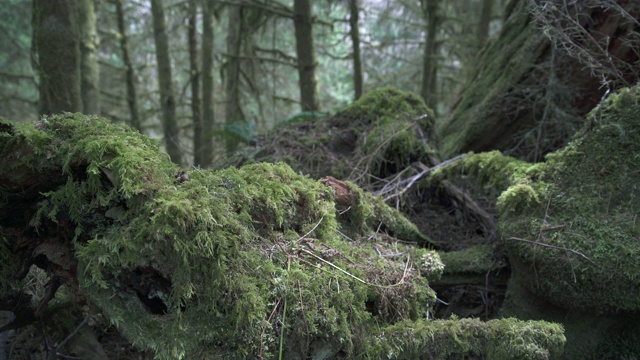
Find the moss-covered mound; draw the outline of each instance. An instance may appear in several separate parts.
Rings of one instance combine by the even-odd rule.
[[[640,310],[640,223],[636,220],[640,209],[640,172],[638,166],[640,159],[640,89],[636,87],[612,95],[590,114],[587,124],[565,149],[547,156],[547,162],[529,173],[524,172],[501,197],[498,204],[501,208],[501,225],[506,247],[519,280],[533,293],[559,307],[600,313]]]
[[[42,118],[35,126],[0,123],[1,245],[3,295],[22,291],[24,270],[32,263],[47,270],[71,294],[61,298],[54,290],[42,304],[70,301],[74,304],[87,304],[83,311],[102,323],[112,324],[135,346],[153,351],[158,358],[272,358],[283,352],[286,358],[360,357],[365,358],[409,358],[419,356],[444,359],[453,354],[472,354],[510,358],[511,351],[528,358],[550,359],[562,352],[562,329],[554,325],[506,320],[497,322],[424,321],[436,299],[426,280],[440,275],[443,267],[436,252],[410,245],[424,240],[420,233],[398,213],[351,184],[328,177],[319,182],[297,174],[286,165],[261,163],[218,171],[180,171],[154,142],[130,129],[76,113]]]
[[[352,180],[361,185],[370,183],[369,174],[384,178],[404,169],[414,161],[421,160],[425,163],[430,163],[427,157],[429,150],[422,134],[427,134],[434,121],[432,112],[418,95],[388,87],[373,90],[330,118],[314,119],[281,128],[259,139],[255,149],[249,149],[254,155],[241,161],[249,160],[274,162],[285,161],[294,169],[316,178],[329,175],[342,179]]]

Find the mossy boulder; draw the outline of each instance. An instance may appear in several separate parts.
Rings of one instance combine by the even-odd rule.
[[[624,90],[612,95],[591,113],[585,126],[564,149],[548,155],[546,163],[530,173],[520,177],[500,196],[499,203],[502,213],[500,221],[504,239],[504,245],[508,251],[518,278],[532,293],[561,308],[602,313],[640,310],[640,241],[640,227],[636,218],[640,208],[640,201],[638,161],[640,157],[640,96],[638,87]]]
[[[352,185],[333,179],[314,180],[296,173],[288,165],[260,163],[217,171],[181,170],[160,151],[157,143],[128,128],[110,123],[104,119],[76,114],[46,116],[35,124],[19,125],[3,121],[0,125],[1,235],[0,256],[5,260],[0,279],[3,297],[22,292],[25,272],[32,263],[44,269],[66,289],[64,298],[54,291],[41,305],[65,302],[87,305],[77,310],[106,325],[111,324],[134,346],[152,351],[158,359],[276,357],[280,353],[291,359],[317,357],[410,358],[414,355],[442,359],[461,353],[502,358],[555,358],[561,353],[564,340],[561,327],[549,323],[500,320],[495,322],[426,320],[436,299],[427,279],[439,277],[443,269],[437,252],[414,245],[425,239],[401,214]]]

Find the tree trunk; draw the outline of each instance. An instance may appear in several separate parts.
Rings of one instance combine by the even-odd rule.
[[[240,82],[240,57],[242,22],[242,7],[238,5],[229,6],[227,41],[227,59],[226,68],[225,91],[226,98],[225,107],[225,119],[227,126],[236,122],[244,121],[244,116],[241,109],[239,88]],[[227,154],[232,154],[236,149],[239,141],[233,136],[226,136],[225,140]]]
[[[315,71],[316,67],[315,50],[312,28],[312,23],[311,4],[310,0],[295,0],[293,18],[295,30],[296,47],[296,51],[298,62],[299,82],[301,107],[303,111],[315,111],[319,109],[317,83]]]
[[[492,14],[493,4],[494,0],[482,0],[482,6],[477,31],[477,44],[479,48],[482,47],[488,38],[489,34],[489,26],[492,18]]]
[[[463,152],[473,151],[479,152],[497,149],[516,157],[533,161],[542,159],[544,154],[562,147],[582,124],[584,115],[596,106],[607,88],[602,86],[603,79],[592,75],[597,73],[575,58],[569,55],[566,50],[573,51],[568,43],[556,50],[533,17],[528,1],[508,1],[504,13],[504,26],[499,34],[491,39],[478,58],[470,79],[462,90],[448,117],[436,122],[434,130],[438,140],[442,157],[447,158]],[[560,34],[581,34],[573,54],[577,54],[578,48],[598,39],[610,39],[610,44],[601,48],[607,54],[601,58],[616,59],[617,63],[634,64],[638,59],[632,48],[624,46],[634,35],[632,28],[613,11],[598,6],[581,8],[582,14],[562,14],[561,9],[541,6],[541,10],[555,11],[554,16],[566,16],[555,24],[574,24],[570,31],[559,31]],[[638,81],[637,66],[622,67],[610,70],[612,74],[618,72],[631,83]],[[640,18],[639,10],[633,10],[632,5],[625,5],[631,17]],[[608,85],[615,90],[613,82]]]
[[[358,100],[362,96],[363,88],[363,75],[361,58],[360,53],[360,41],[359,26],[358,22],[359,18],[359,13],[358,0],[349,0],[350,18],[349,17],[350,29],[350,36],[352,41],[353,61],[353,73],[354,89],[355,93],[354,100]]]
[[[202,141],[201,158],[201,162],[196,164],[205,168],[211,165],[213,158],[213,132],[215,120],[214,112],[213,91],[214,82],[213,77],[213,47],[214,39],[213,16],[213,0],[203,0],[203,22],[202,45],[202,128],[201,134],[194,134],[194,136],[200,136]]]
[[[46,114],[58,113],[66,111],[73,112],[82,111],[80,71],[80,32],[78,22],[77,0],[62,0],[53,2],[48,0],[33,0],[33,50],[37,58],[37,67],[40,79],[39,92],[39,114]]]
[[[80,41],[81,63],[81,92],[84,114],[98,115],[100,110],[99,75],[99,67],[97,59],[97,53],[99,44],[99,40],[96,28],[96,18],[93,0],[79,0],[78,3],[80,31],[81,37]]]
[[[423,63],[423,70],[421,91],[421,95],[428,107],[435,112],[437,104],[436,84],[437,66],[437,41],[436,37],[439,24],[438,10],[439,0],[422,0],[423,16],[426,22],[426,33]]]
[[[130,125],[142,132],[140,117],[138,108],[138,104],[136,86],[136,78],[130,56],[130,52],[123,7],[122,0],[113,0],[115,4],[119,35],[120,45],[125,69],[126,85],[126,97],[130,115]]]
[[[179,164],[183,161],[179,143],[179,131],[176,116],[176,105],[173,91],[172,80],[172,74],[168,42],[165,23],[163,4],[162,0],[151,0],[151,6],[153,21],[154,35],[156,47],[156,54],[158,70],[158,78],[160,89],[160,101],[163,119],[163,124],[165,139],[166,149],[173,162]]]
[[[193,148],[194,154],[193,165],[199,165],[202,161],[201,157],[202,147],[202,138],[200,86],[200,71],[198,67],[198,59],[197,28],[196,30],[198,8],[196,0],[189,0],[188,33],[188,39],[189,55],[191,79],[191,105],[193,129]]]

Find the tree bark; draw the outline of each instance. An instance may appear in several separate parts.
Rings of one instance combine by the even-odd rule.
[[[213,16],[213,0],[203,0],[203,23],[202,46],[202,130],[200,134],[193,135],[201,137],[202,146],[200,162],[195,164],[205,168],[211,165],[213,158],[213,132],[215,120],[213,96],[214,89],[213,68],[213,47],[214,39]]]
[[[437,32],[439,24],[438,10],[439,0],[421,0],[424,20],[426,21],[426,29],[423,64],[423,69],[421,91],[421,95],[428,107],[435,112],[437,104],[436,84],[437,70]]]
[[[478,47],[482,47],[488,38],[489,34],[489,26],[492,18],[492,14],[493,4],[494,0],[482,0],[482,6],[477,31],[477,41]]]
[[[363,88],[363,75],[360,51],[359,17],[359,11],[358,0],[349,0],[349,5],[350,15],[349,19],[350,27],[350,36],[352,41],[353,61],[353,71],[354,91],[355,93],[354,100],[358,100],[362,96]]]
[[[78,22],[78,6],[76,0],[62,0],[54,2],[47,0],[33,0],[33,50],[37,57],[37,67],[40,79],[39,92],[39,114],[46,114],[58,113],[66,111],[73,112],[82,111],[80,71],[80,32]]]
[[[310,0],[294,0],[293,19],[295,28],[296,48],[298,63],[300,95],[300,99],[302,111],[315,111],[319,109],[319,105],[317,91],[316,68],[315,49],[312,28],[312,23],[311,4]]]
[[[125,69],[126,85],[126,99],[130,114],[130,120],[129,124],[133,127],[142,132],[140,117],[138,107],[138,103],[136,85],[136,77],[130,55],[130,51],[128,43],[128,38],[122,0],[113,0],[116,8],[116,13],[120,44]]]
[[[198,8],[196,0],[189,0],[188,33],[189,60],[190,64],[191,84],[191,104],[193,131],[193,148],[194,154],[193,165],[199,165],[202,161],[201,157],[202,147],[202,136],[200,86],[200,72],[198,64],[197,24],[197,20]]]
[[[166,30],[163,4],[163,0],[151,0],[151,5],[154,33],[156,48],[156,55],[158,70],[158,78],[160,89],[160,101],[162,113],[166,149],[173,162],[178,164],[182,163],[182,156],[179,141],[179,131],[176,116],[176,105],[173,91],[171,63],[169,53],[169,48]]]
[[[504,27],[483,49],[471,74],[471,78],[460,92],[458,99],[453,105],[450,115],[435,124],[434,131],[438,140],[442,158],[448,158],[463,152],[499,150],[516,157],[531,161],[540,160],[544,154],[562,147],[583,123],[583,117],[597,105],[606,90],[601,81],[587,65],[569,54],[570,46],[556,49],[534,18],[527,0],[508,2],[504,12]],[[634,50],[624,44],[637,37],[625,21],[621,21],[610,8],[584,6],[579,14],[562,14],[559,8],[547,7],[555,12],[553,16],[566,16],[557,19],[556,24],[569,23],[572,27],[567,32],[557,28],[559,34],[580,34],[583,46],[598,39],[610,39],[610,46],[602,48],[607,55],[602,57],[616,60],[630,65],[612,70],[633,83],[638,80],[638,69],[631,65],[639,60]],[[640,18],[640,13],[628,3],[626,11],[633,17]],[[610,89],[614,91],[617,85],[610,83]]]
[[[99,44],[99,40],[96,27],[96,18],[93,0],[78,0],[80,32],[81,36],[80,42],[81,64],[81,93],[84,113],[96,115],[100,112],[99,72],[98,57],[97,53]]]
[[[227,125],[237,122],[244,121],[244,116],[241,109],[240,102],[240,58],[242,22],[242,7],[238,5],[229,6],[227,41],[227,59],[226,68],[225,91],[226,98],[225,107],[225,120]],[[226,136],[225,141],[227,154],[232,154],[237,149],[238,141],[234,136]]]

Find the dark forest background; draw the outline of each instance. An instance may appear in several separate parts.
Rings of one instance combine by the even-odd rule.
[[[236,148],[238,142],[246,142],[303,112],[334,112],[373,88],[389,85],[421,94],[428,105],[441,115],[447,114],[486,40],[503,26],[503,0],[470,0],[450,2],[438,0],[404,1],[297,1],[257,0],[232,1],[168,0],[140,1],[115,0],[105,1],[60,1],[2,0],[0,32],[0,107],[2,117],[20,121],[34,120],[40,114],[64,111],[76,111],[103,116],[115,122],[127,124],[154,138],[164,139],[168,151],[176,162],[208,167]]]

